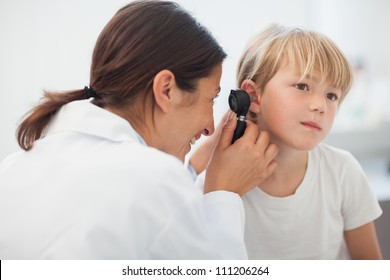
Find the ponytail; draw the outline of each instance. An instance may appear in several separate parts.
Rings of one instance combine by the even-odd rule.
[[[41,138],[43,132],[49,123],[52,118],[61,107],[66,104],[73,101],[78,100],[84,99],[87,97],[85,89],[77,90],[60,93],[54,92],[44,92],[42,102],[36,106],[30,111],[28,112],[21,123],[18,127],[17,132],[17,138],[19,146],[23,149],[27,151],[31,149],[33,145],[34,141]]]

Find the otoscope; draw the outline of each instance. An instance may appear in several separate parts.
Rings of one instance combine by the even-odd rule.
[[[251,101],[251,99],[249,95],[246,91],[239,89],[237,90],[231,90],[228,100],[230,108],[233,111],[237,114],[237,125],[233,135],[232,144],[239,138],[243,135],[246,128],[246,123],[245,119],[248,112]]]

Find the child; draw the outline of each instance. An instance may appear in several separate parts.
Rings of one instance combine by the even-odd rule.
[[[243,196],[246,217],[245,240],[249,258],[256,259],[382,259],[373,221],[381,215],[382,211],[357,161],[350,153],[321,143],[331,129],[337,110],[350,88],[352,80],[351,67],[337,46],[325,36],[315,32],[273,25],[264,31],[250,43],[239,62],[238,75],[238,85],[253,97],[248,118],[259,125],[260,131],[268,131],[271,141],[279,146],[279,152],[275,159],[277,163],[276,170],[266,181]]]

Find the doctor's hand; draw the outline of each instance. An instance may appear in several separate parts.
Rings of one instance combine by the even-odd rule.
[[[276,167],[276,162],[274,159],[278,152],[278,146],[269,142],[270,138],[268,132],[260,131],[257,125],[247,120],[247,127],[243,136],[231,144],[235,127],[238,120],[234,117],[229,119],[223,127],[219,141],[215,147],[214,151],[206,170],[204,189],[205,193],[218,190],[224,190],[233,192],[242,195],[261,183],[272,174]]]
[[[219,140],[222,132],[222,129],[227,121],[229,117],[233,117],[234,112],[228,110],[221,119],[218,124],[213,134],[209,136],[207,136],[203,143],[193,152],[189,161],[192,166],[198,174],[205,170],[211,157],[215,147]]]

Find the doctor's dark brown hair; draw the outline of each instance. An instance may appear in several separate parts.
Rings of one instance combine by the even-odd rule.
[[[103,108],[108,107],[124,110],[140,97],[145,101],[151,95],[154,76],[163,69],[169,69],[175,76],[175,80],[179,88],[187,92],[194,92],[197,88],[197,83],[199,79],[209,76],[214,68],[223,62],[226,54],[208,30],[199,23],[187,12],[174,2],[164,1],[135,1],[120,9],[106,25],[99,36],[94,49],[90,73],[90,86],[96,93],[92,103]],[[43,132],[56,112],[64,105],[72,101],[86,99],[87,95],[84,89],[63,92],[44,92],[42,101],[28,113],[18,128],[17,137],[20,147],[25,150],[30,150],[35,140],[41,138]]]

